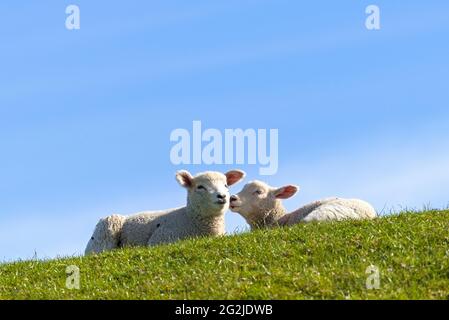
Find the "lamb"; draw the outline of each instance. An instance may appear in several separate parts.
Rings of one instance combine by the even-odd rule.
[[[100,220],[85,250],[85,254],[98,253],[122,247],[147,245],[152,246],[165,243],[169,243],[192,237],[209,236],[218,236],[225,233],[224,222],[224,215],[229,207],[229,187],[243,179],[245,175],[244,171],[233,170],[223,174],[219,172],[203,172],[194,177],[187,171],[183,170],[176,173],[177,182],[188,191],[187,206],[163,211],[151,212],[141,212],[131,216],[113,215]]]
[[[371,219],[377,216],[375,209],[368,203],[364,201],[356,199],[328,198],[313,202],[304,206],[293,212],[287,214],[286,210],[282,204],[282,199],[287,199],[295,195],[299,188],[293,185],[289,185],[279,188],[274,188],[261,181],[254,181],[247,184],[239,194],[231,196],[231,202],[230,207],[231,211],[236,212],[242,215],[250,226],[252,230],[267,227],[292,225],[301,222],[355,219]]]

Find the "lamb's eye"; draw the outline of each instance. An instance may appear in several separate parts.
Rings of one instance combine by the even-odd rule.
[[[261,190],[256,190],[254,193],[254,195],[262,195],[263,193],[263,191]]]
[[[197,190],[206,190],[206,188],[204,186],[200,185],[197,187]]]
[[[228,184],[225,184],[225,186],[228,190],[229,188]]]

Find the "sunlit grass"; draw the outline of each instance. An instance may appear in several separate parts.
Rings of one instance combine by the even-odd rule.
[[[19,262],[0,265],[0,298],[5,299],[336,299],[449,299],[449,211],[429,211],[424,213],[407,212],[370,221],[352,221],[328,223],[317,223],[217,238],[194,239],[160,247],[126,249],[88,257],[76,257],[44,261]],[[66,288],[66,267],[74,264],[80,268],[80,290],[70,290]],[[380,273],[380,288],[371,290],[366,289],[367,269],[371,265],[376,266]]]

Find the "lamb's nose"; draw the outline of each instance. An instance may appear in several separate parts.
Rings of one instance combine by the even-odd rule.
[[[221,193],[216,196],[220,199],[226,199],[226,194],[223,194]]]
[[[233,202],[238,200],[237,196],[233,195],[230,197],[230,201]]]

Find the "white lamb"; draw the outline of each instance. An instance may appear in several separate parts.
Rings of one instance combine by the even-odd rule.
[[[112,215],[100,220],[85,250],[85,254],[98,253],[120,247],[154,245],[173,242],[186,238],[202,236],[216,236],[224,234],[224,215],[229,207],[229,187],[244,178],[245,173],[237,170],[230,171],[225,174],[218,172],[207,172],[201,173],[194,177],[188,172],[183,170],[176,173],[176,178],[179,184],[188,190],[187,205],[185,207],[155,212],[143,212],[130,216]]]
[[[293,212],[287,214],[281,200],[291,198],[299,189],[297,186],[289,185],[279,188],[274,188],[261,181],[254,181],[247,184],[239,194],[231,196],[231,202],[230,207],[231,211],[241,214],[245,219],[252,229],[256,229],[266,227],[291,225],[302,222],[355,219],[371,219],[377,217],[375,209],[368,203],[364,201],[355,199],[329,198],[313,202],[304,206]]]

